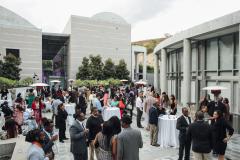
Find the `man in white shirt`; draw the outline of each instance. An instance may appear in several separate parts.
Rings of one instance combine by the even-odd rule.
[[[144,103],[143,96],[143,92],[139,92],[138,96],[136,100],[137,115],[137,127],[140,128],[144,128],[141,124],[141,119],[143,112]]]
[[[52,103],[52,107],[53,113],[52,118],[53,122],[55,117],[55,125],[57,125],[56,117],[57,117],[58,110],[58,106],[63,103],[60,99],[59,97],[55,97],[55,98]]]

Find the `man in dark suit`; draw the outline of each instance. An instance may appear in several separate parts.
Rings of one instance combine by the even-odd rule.
[[[151,108],[149,110],[149,121],[150,135],[150,139],[151,143],[149,143],[153,146],[156,146],[157,147],[161,145],[157,144],[158,128],[158,111],[157,106],[158,108],[158,104],[155,100],[155,102]]]
[[[48,119],[43,123],[44,128],[43,129],[45,136],[44,140],[43,141],[43,149],[45,153],[45,154],[49,154],[49,153],[53,155],[54,157],[54,151],[53,153],[52,147],[54,144],[54,140],[55,142],[58,138],[58,135],[51,135],[53,134],[53,130],[54,124],[52,120]]]
[[[75,115],[75,120],[70,128],[70,135],[71,143],[70,150],[73,154],[74,158],[74,160],[87,160],[88,158],[87,144],[86,140],[88,132],[88,129],[86,129],[84,124],[83,123],[83,122],[85,118],[83,113],[81,113],[77,112]]]
[[[210,154],[212,147],[211,143],[212,141],[212,134],[210,125],[208,123],[204,122],[204,114],[200,111],[199,110],[196,114],[196,121],[193,123],[189,125],[189,129],[187,131],[187,140],[192,141],[192,147],[194,159],[202,160],[211,159],[211,154]]]
[[[86,114],[86,110],[87,106],[85,94],[86,93],[82,92],[79,97],[79,101],[78,105],[80,108],[82,113],[83,112],[85,114]]]
[[[179,131],[179,159],[177,160],[182,160],[183,158],[183,153],[185,149],[185,156],[184,160],[189,160],[190,158],[190,151],[191,143],[188,141],[187,140],[186,134],[190,123],[191,123],[191,119],[188,115],[188,110],[185,106],[183,109],[182,107],[182,113],[184,114],[177,119],[176,129],[180,130]]]

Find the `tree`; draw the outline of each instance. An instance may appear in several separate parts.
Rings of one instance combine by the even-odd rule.
[[[21,59],[14,56],[15,55],[9,54],[8,55],[4,57],[4,62],[0,62],[0,68],[1,72],[0,73],[0,77],[3,77],[14,80],[20,80],[20,73],[21,69],[19,67],[21,63]]]
[[[115,66],[111,58],[108,58],[105,62],[105,64],[103,68],[103,79],[115,78],[114,77],[116,76],[115,73],[116,75]]]
[[[127,65],[123,59],[120,60],[118,65],[116,65],[116,77],[114,78],[121,79],[129,79],[129,75],[130,73],[127,69]]]
[[[76,79],[83,79],[81,80],[89,79],[91,77],[90,68],[89,59],[86,57],[84,57],[82,63],[82,64],[78,69],[78,73],[76,75]]]
[[[3,76],[3,62],[4,61],[0,60],[0,77]]]
[[[90,78],[93,79],[102,80],[103,78],[103,68],[104,64],[103,64],[101,56],[99,55],[96,56],[90,55],[90,72],[92,77]]]

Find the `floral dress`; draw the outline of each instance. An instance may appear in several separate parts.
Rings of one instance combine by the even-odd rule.
[[[102,133],[101,131],[98,135],[97,133],[96,140],[97,138],[97,142],[99,145],[98,149],[97,147],[98,152],[96,152],[96,154],[97,160],[112,160],[112,139],[111,137],[110,143],[109,147],[108,145],[107,147],[105,142],[107,137],[102,134]]]

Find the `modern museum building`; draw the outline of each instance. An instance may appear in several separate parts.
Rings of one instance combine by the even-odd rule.
[[[107,12],[99,13],[91,17],[84,17],[71,15],[62,33],[46,33],[41,30],[22,17],[11,11],[1,6],[0,7],[0,59],[9,54],[12,54],[21,58],[21,63],[20,67],[22,70],[20,74],[21,78],[37,76],[40,81],[47,82],[52,78],[61,80],[63,82],[69,79],[75,79],[78,68],[82,63],[82,58],[91,55],[95,56],[99,54],[102,58],[103,63],[107,58],[111,58],[116,65],[120,59],[124,59],[127,65],[127,69],[131,72],[131,25],[126,22],[123,18],[113,13]]]
[[[209,94],[212,100],[213,96],[210,91],[205,91],[201,89],[207,86],[222,86],[228,89],[221,91],[221,96],[229,99],[230,109],[231,114],[233,114],[233,127],[239,131],[240,127],[239,114],[240,116],[240,70],[239,41],[240,19],[240,11],[238,11],[199,25],[176,34],[160,43],[154,50],[154,63],[155,68],[154,77],[154,86],[159,90],[167,92],[170,95],[176,95],[179,104],[186,106],[189,104],[195,104],[197,109],[201,97]]]

